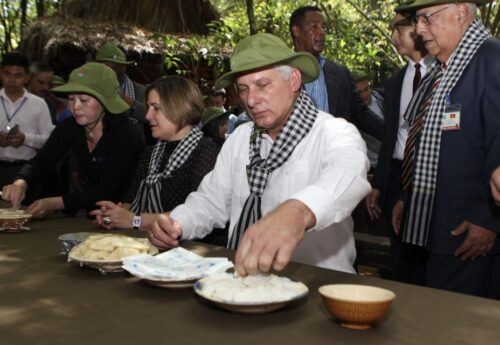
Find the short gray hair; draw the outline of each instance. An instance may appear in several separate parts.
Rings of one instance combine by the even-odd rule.
[[[275,66],[274,69],[279,72],[282,76],[283,80],[288,80],[295,69],[294,67],[287,65],[278,65],[280,66]]]
[[[468,10],[468,17],[475,19],[477,16],[477,5],[474,3],[466,3]]]

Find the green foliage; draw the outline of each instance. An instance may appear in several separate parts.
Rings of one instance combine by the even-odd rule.
[[[38,0],[26,0],[26,23],[21,23],[21,12],[22,0],[0,0],[0,54],[16,49],[21,39],[21,27],[26,25],[33,20],[37,18],[37,2],[44,7],[45,15],[52,15],[64,0],[46,0],[42,1]]]
[[[378,72],[377,75],[385,74],[404,63],[395,51],[390,42],[389,22],[393,14],[393,9],[397,5],[396,0],[354,0],[350,1],[342,0],[309,1],[303,0],[289,1],[285,0],[254,0],[255,20],[259,31],[272,33],[282,38],[292,47],[293,43],[289,31],[289,19],[291,14],[296,8],[306,5],[316,5],[322,9],[326,17],[326,46],[323,56],[339,62],[352,69],[360,66]],[[244,1],[234,1],[229,4],[223,1],[213,1],[214,5],[218,6],[225,25],[229,27],[234,35],[232,42],[248,35],[249,31],[248,20]],[[364,12],[364,17],[360,12]]]

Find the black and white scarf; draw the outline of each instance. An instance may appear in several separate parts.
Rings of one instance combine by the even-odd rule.
[[[468,29],[448,62],[440,83],[433,96],[425,116],[420,138],[414,160],[415,164],[412,182],[412,187],[405,201],[404,222],[402,241],[421,246],[426,245],[433,207],[439,158],[439,154],[441,139],[442,125],[446,104],[446,99],[459,80],[463,72],[468,65],[483,42],[491,36],[484,26],[478,17]],[[424,98],[441,66],[435,61],[410,102],[404,118],[411,122],[417,114],[420,107],[420,103]]]
[[[136,98],[135,95],[135,91],[133,83],[131,79],[125,74],[123,74],[123,81],[120,87],[121,91],[122,94],[133,100],[137,99]]]
[[[131,210],[137,214],[142,212],[155,213],[159,213],[164,212],[160,197],[162,185],[162,181],[170,177],[173,172],[184,164],[198,145],[203,136],[202,132],[195,125],[188,135],[180,142],[171,155],[163,171],[160,171],[160,165],[167,142],[158,140],[153,150],[149,164],[147,177],[141,181],[137,194],[131,206]]]
[[[250,137],[249,153],[250,163],[247,167],[247,176],[250,189],[250,194],[245,203],[239,218],[228,241],[228,247],[232,249],[236,249],[243,234],[246,229],[262,217],[261,204],[261,198],[265,190],[268,178],[271,173],[282,166],[289,159],[295,148],[310,131],[318,115],[318,111],[306,91],[302,90],[293,107],[292,113],[285,125],[280,131],[272,146],[268,156],[263,159],[260,154],[263,130],[254,125],[253,131]]]

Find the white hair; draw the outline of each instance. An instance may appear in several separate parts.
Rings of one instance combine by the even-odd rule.
[[[475,19],[477,16],[477,5],[474,3],[466,3],[468,11],[468,17]]]
[[[290,77],[295,69],[294,67],[287,65],[280,65],[273,68],[282,75],[283,80],[289,80]]]

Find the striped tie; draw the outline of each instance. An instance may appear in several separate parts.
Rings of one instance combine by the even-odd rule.
[[[406,192],[410,190],[413,169],[414,165],[415,143],[421,132],[425,116],[432,100],[432,98],[440,83],[445,68],[444,66],[438,69],[431,88],[422,102],[420,108],[420,110],[413,120],[411,124],[407,140],[406,141],[402,165],[401,182],[403,192]]]

